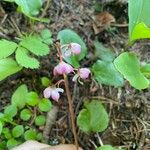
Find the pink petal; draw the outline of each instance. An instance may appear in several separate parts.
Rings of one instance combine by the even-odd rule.
[[[77,55],[81,53],[81,46],[77,43],[71,43],[71,50],[73,54],[77,54]]]
[[[60,95],[57,90],[54,89],[52,92],[51,96],[53,100],[58,101],[60,97]]]
[[[46,98],[50,98],[52,90],[49,86],[48,88],[46,88],[43,92],[44,97]]]
[[[88,68],[83,68],[79,69],[79,76],[83,79],[87,79],[89,77],[90,71]]]

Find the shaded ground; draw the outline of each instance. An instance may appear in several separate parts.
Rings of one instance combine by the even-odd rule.
[[[101,9],[95,5],[95,1],[81,0],[69,0],[71,1],[63,0],[61,1],[55,0],[51,2],[50,6],[46,11],[44,16],[50,19],[50,24],[36,23],[32,26],[24,16],[15,12],[16,6],[9,5],[3,2],[2,5],[4,12],[0,13],[0,37],[10,39],[16,40],[16,37],[19,37],[20,33],[26,32],[37,31],[44,27],[46,27],[52,31],[54,39],[59,31],[65,28],[70,28],[76,31],[85,41],[88,47],[89,53],[83,62],[83,64],[89,65],[93,62],[92,58],[94,49],[93,47],[93,43],[96,39],[103,43],[107,47],[113,49],[118,55],[126,45],[128,36],[127,33],[127,6],[119,3],[114,3],[106,5],[101,5]],[[150,97],[149,90],[139,91],[132,89],[127,82],[126,86],[121,89],[100,85],[95,92],[90,91],[91,85],[91,81],[86,81],[85,86],[77,85],[70,85],[73,93],[76,115],[82,106],[84,100],[88,98],[94,97],[104,103],[110,116],[110,124],[107,130],[99,135],[104,143],[111,144],[115,146],[123,146],[130,150],[146,150],[150,149]],[[9,103],[12,93],[20,84],[25,83],[33,90],[37,89],[42,96],[41,88],[39,80],[40,76],[45,75],[49,77],[51,76],[52,69],[56,62],[50,58],[55,56],[56,50],[52,48],[50,56],[47,56],[41,59],[41,69],[32,71],[27,69],[20,73],[9,78],[0,84],[0,110]],[[64,96],[58,105],[60,107],[56,124],[53,127],[50,136],[50,144],[68,143],[72,143],[73,139],[69,122],[68,109],[67,101]],[[101,10],[109,12],[115,17],[116,21],[109,29],[101,31],[99,34],[95,35],[93,28],[93,17]],[[96,145],[100,145],[97,136],[93,134],[89,135],[78,131],[79,141],[80,145],[86,150],[94,150],[93,141]],[[130,50],[136,51],[143,61],[149,61],[150,52],[149,51],[149,42],[141,42],[134,45]],[[102,29],[110,20],[101,20],[103,23]]]

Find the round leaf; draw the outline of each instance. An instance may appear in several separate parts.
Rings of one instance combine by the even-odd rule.
[[[46,120],[45,116],[41,115],[39,116],[37,116],[35,120],[35,124],[38,126],[43,126],[45,124]]]
[[[4,111],[5,116],[9,117],[10,118],[14,118],[12,117],[16,116],[17,112],[17,107],[14,105],[10,105],[6,107]]]
[[[24,132],[24,127],[22,125],[18,125],[12,129],[12,133],[13,137],[17,138],[21,136]]]
[[[18,142],[13,138],[12,138],[8,140],[7,143],[7,147],[10,149],[18,145]]]
[[[45,77],[42,77],[41,80],[43,86],[48,87],[50,85],[51,81],[50,82],[49,78]]]
[[[50,100],[45,98],[44,98],[41,100],[40,101],[38,105],[39,109],[44,112],[46,112],[50,111],[51,107],[52,109],[52,104]]]
[[[7,128],[3,128],[2,133],[3,133],[5,138],[7,139],[11,139],[12,138],[11,131]]]
[[[104,145],[100,147],[95,150],[118,150],[110,145]]]
[[[23,109],[20,114],[20,118],[25,121],[27,121],[31,118],[32,114],[32,112],[28,109]]]
[[[27,99],[26,103],[31,106],[33,106],[37,105],[39,101],[38,94],[35,92],[29,92],[27,95]]]
[[[25,141],[26,140],[36,140],[37,134],[35,130],[31,129],[27,130],[24,134]]]

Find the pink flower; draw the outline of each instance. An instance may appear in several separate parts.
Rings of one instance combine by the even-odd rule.
[[[55,75],[59,75],[68,74],[72,72],[73,72],[73,67],[70,65],[64,62],[61,62],[54,68],[53,73]]]
[[[90,74],[90,70],[87,68],[83,68],[79,69],[79,74],[80,78],[85,79],[87,79],[88,78]]]
[[[70,44],[71,52],[74,54],[79,55],[81,52],[81,46],[77,43],[72,43]]]
[[[43,92],[44,97],[47,98],[51,98],[56,101],[58,101],[60,97],[60,93],[59,92],[63,93],[65,91],[61,88],[47,87]]]

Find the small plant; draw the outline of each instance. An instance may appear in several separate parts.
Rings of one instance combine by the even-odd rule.
[[[43,56],[49,54],[50,50],[48,45],[50,45],[52,44],[52,40],[50,31],[47,29],[46,29],[42,31],[40,35],[34,34],[27,36],[25,36],[20,39],[21,41],[18,43],[17,43],[10,41],[4,39],[0,40],[0,65],[2,66],[0,69],[0,81],[13,74],[21,70],[22,68],[23,67],[33,69],[39,68],[39,62],[33,55],[39,56]],[[15,60],[9,56],[15,53]]]
[[[29,92],[26,85],[22,84],[24,85],[19,86],[13,94],[11,98],[11,104],[5,107],[4,112],[0,114],[0,148],[1,150],[6,149],[6,147],[9,149],[22,143],[26,140],[36,140],[41,141],[43,137],[41,131],[39,128],[45,125],[46,120],[45,115],[45,113],[51,110],[52,106],[51,102],[48,99],[44,98],[39,98],[38,94],[36,92],[32,91]]]

